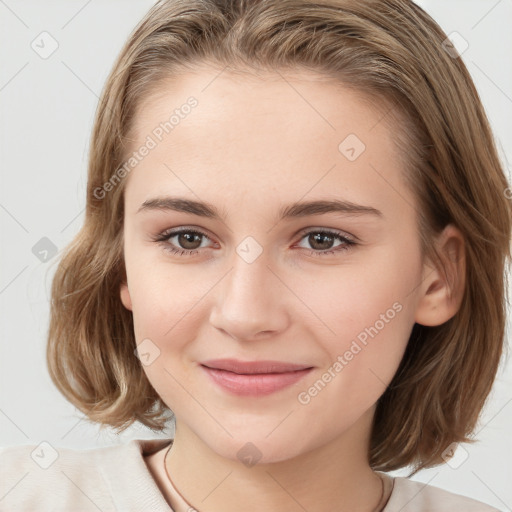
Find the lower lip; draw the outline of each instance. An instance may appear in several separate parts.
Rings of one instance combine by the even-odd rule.
[[[210,377],[214,382],[224,389],[236,395],[249,396],[258,396],[271,394],[287,387],[297,382],[311,372],[312,368],[290,372],[259,374],[239,374],[223,370],[215,369],[201,365],[201,367]]]

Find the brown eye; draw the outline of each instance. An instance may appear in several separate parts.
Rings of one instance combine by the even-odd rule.
[[[176,230],[167,230],[152,239],[162,245],[165,250],[174,254],[178,254],[182,256],[191,255],[198,252],[202,248],[206,248],[211,239],[205,233],[191,229],[180,229]]]
[[[326,230],[318,229],[304,233],[301,240],[305,240],[310,247],[298,246],[310,251],[310,254],[317,256],[322,256],[348,250],[357,245],[357,242],[348,236],[337,232]]]
[[[189,250],[198,249],[201,245],[202,235],[194,232],[183,232],[173,236],[177,238],[178,247]]]
[[[308,235],[308,241],[313,249],[322,250],[328,249],[332,248],[332,243],[334,242],[334,238],[332,235],[325,233],[316,233]]]

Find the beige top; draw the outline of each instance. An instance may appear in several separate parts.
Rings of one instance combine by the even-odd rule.
[[[162,494],[143,457],[157,451],[172,443],[171,439],[149,440],[133,440],[123,444],[89,450],[77,450],[66,448],[55,448],[45,441],[39,445],[21,445],[0,448],[0,512],[56,512],[60,511],[89,512],[109,512],[113,511],[132,512],[174,512]],[[496,509],[478,501],[448,492],[439,488],[410,480],[403,477],[394,477],[392,481],[392,491],[384,512],[501,512]],[[177,500],[175,506],[185,510],[187,506],[176,491],[172,496]]]

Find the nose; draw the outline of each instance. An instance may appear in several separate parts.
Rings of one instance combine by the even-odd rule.
[[[290,299],[286,294],[291,294],[269,266],[267,260],[262,255],[250,264],[236,254],[233,267],[217,287],[214,305],[211,310],[210,321],[213,326],[239,341],[265,338],[284,331],[289,324],[289,318],[287,304]]]

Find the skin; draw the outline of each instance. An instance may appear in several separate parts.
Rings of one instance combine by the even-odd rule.
[[[463,237],[454,226],[448,226],[436,241],[453,279],[445,281],[442,273],[421,256],[414,199],[401,175],[405,167],[393,140],[394,126],[383,118],[383,111],[352,90],[325,80],[309,71],[253,77],[236,75],[205,66],[159,86],[156,94],[146,98],[136,117],[133,149],[138,148],[157,125],[192,95],[200,102],[128,175],[125,192],[124,247],[127,280],[119,290],[124,306],[133,312],[137,344],[148,338],[161,354],[143,369],[155,390],[176,416],[176,436],[166,464],[175,486],[191,506],[203,511],[265,510],[372,511],[381,497],[381,482],[369,466],[367,454],[375,405],[398,368],[414,323],[440,325],[452,317],[460,306],[464,283]],[[244,360],[276,360],[313,365],[313,373],[292,386],[263,397],[237,397],[214,385],[200,369],[199,362],[224,356]],[[397,302],[402,307],[307,405],[298,402],[298,394],[308,390],[366,328],[372,326]],[[279,209],[295,201],[342,199],[379,209],[383,217],[330,212],[278,221]],[[215,205],[225,217],[217,220],[177,211],[136,211],[146,199],[174,195]],[[167,253],[163,247],[192,248],[176,235],[165,242],[153,241],[161,232],[182,226],[201,230],[209,236],[195,242],[196,253],[189,256]],[[303,230],[321,232],[322,228],[357,237],[359,244],[327,255],[313,255],[344,244],[335,238],[319,247]],[[161,451],[148,458],[148,466],[172,506],[172,500]],[[367,147],[355,161],[349,161],[337,147],[350,134],[355,134]],[[237,246],[250,235],[263,250],[251,264],[237,254]],[[253,443],[262,455],[257,464],[247,468],[236,455],[247,442]]]

